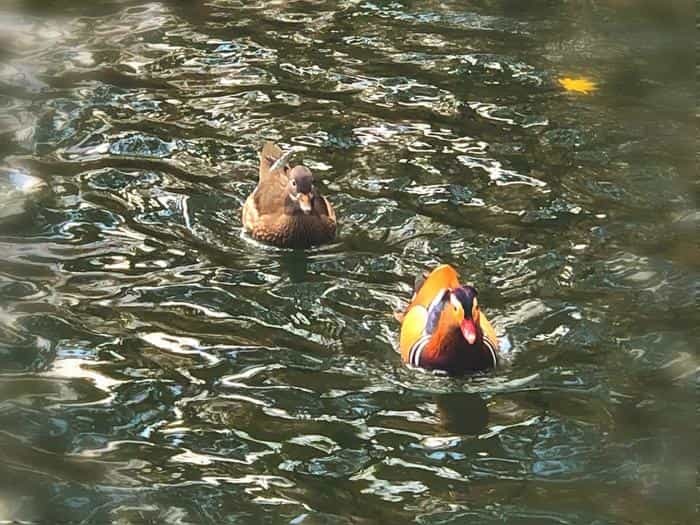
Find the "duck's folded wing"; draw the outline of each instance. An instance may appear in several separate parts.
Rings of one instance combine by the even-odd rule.
[[[404,316],[401,328],[400,339],[400,352],[404,362],[408,362],[410,351],[415,342],[419,340],[423,335],[428,317],[428,310],[419,305],[409,309]]]
[[[416,293],[409,307],[416,305],[420,305],[427,309],[432,302],[447,289],[452,289],[459,286],[459,278],[456,271],[449,265],[440,265],[428,275],[420,288]]]
[[[317,215],[322,217],[324,216],[334,223],[336,222],[336,215],[334,210],[332,206],[328,200],[323,196],[318,195],[314,200],[314,211]]]
[[[256,207],[254,195],[251,194],[246,200],[242,209],[242,222],[246,230],[250,231],[254,229],[259,219],[259,215]]]
[[[322,196],[321,199],[325,207],[325,213],[329,218],[332,222],[336,223],[336,214],[334,209],[330,203],[327,198]]]
[[[441,289],[436,294],[432,301],[427,308],[420,305],[415,305],[408,310],[403,320],[400,339],[400,348],[402,356],[406,362],[410,362],[412,349],[420,342],[420,346],[424,346],[430,339],[437,330],[440,318],[443,310],[448,303],[447,298],[447,289]],[[419,365],[418,360],[412,364]]]
[[[456,272],[450,265],[441,265],[429,273],[424,273],[415,278],[414,291],[413,296],[405,312],[395,312],[394,317],[400,322],[402,322],[407,312],[415,306],[422,306],[426,311],[433,304],[437,297],[442,295],[446,289],[450,289],[459,286],[459,280]]]

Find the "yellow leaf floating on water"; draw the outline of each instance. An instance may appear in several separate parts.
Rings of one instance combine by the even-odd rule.
[[[558,83],[567,91],[585,94],[589,94],[597,90],[598,88],[597,84],[593,81],[582,77],[576,78],[565,77],[558,79]]]

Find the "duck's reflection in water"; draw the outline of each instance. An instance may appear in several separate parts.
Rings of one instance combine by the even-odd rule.
[[[294,250],[283,254],[280,258],[279,261],[282,272],[287,274],[291,282],[296,283],[305,281],[307,278],[307,270],[308,266],[307,255],[303,250]]]
[[[450,433],[465,435],[476,435],[481,434],[486,430],[489,419],[489,414],[486,402],[479,394],[471,393],[456,392],[452,393],[437,394],[435,398],[439,413],[441,424],[444,430]]]

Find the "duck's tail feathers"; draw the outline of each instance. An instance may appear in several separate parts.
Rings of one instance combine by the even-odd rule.
[[[275,163],[283,154],[281,148],[271,141],[266,141],[260,153],[259,179],[261,183],[271,172],[271,168]]]
[[[417,276],[416,277],[414,283],[414,296],[416,295],[427,279],[429,275],[429,272],[425,271],[423,273]]]
[[[270,165],[282,156],[283,152],[280,147],[271,141],[266,141],[260,153],[260,160],[267,160]]]

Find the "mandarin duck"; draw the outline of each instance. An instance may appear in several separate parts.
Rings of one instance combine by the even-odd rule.
[[[283,153],[279,147],[271,142],[266,142],[260,153],[259,180],[256,188],[246,200],[242,210],[242,222],[246,231],[257,240],[280,247],[293,248],[304,248],[329,242],[334,239],[336,231],[336,217],[335,212],[329,201],[318,192],[314,185],[313,175],[309,169],[301,165],[289,167],[288,160],[294,150]]]
[[[400,350],[403,361],[417,367],[442,370],[452,374],[460,374],[487,370],[497,367],[499,344],[495,331],[485,315],[480,310],[477,297],[477,290],[472,286],[460,284],[457,272],[449,265],[441,265],[435,269],[417,286],[412,300],[404,313],[395,315],[401,323],[400,340]]]

